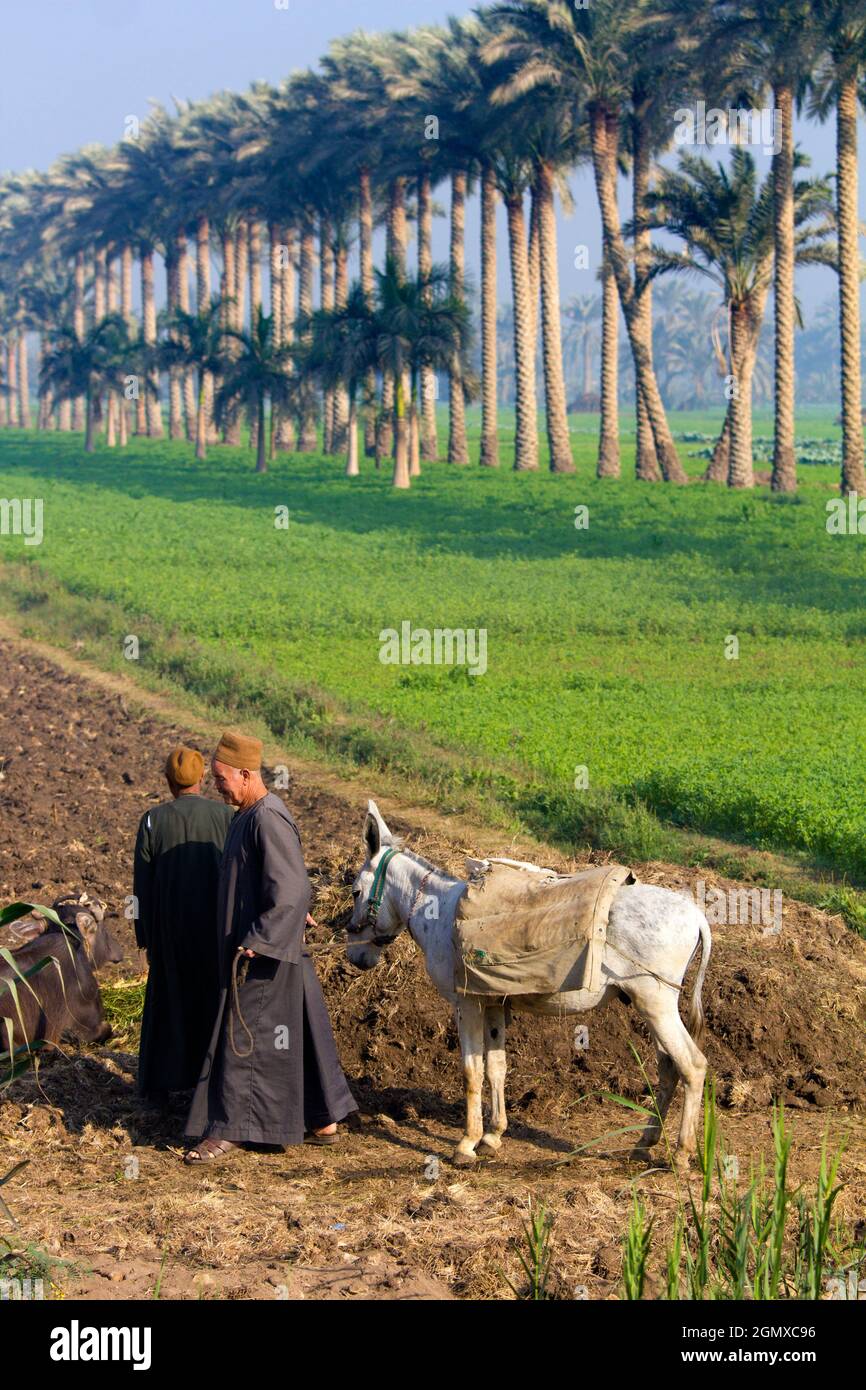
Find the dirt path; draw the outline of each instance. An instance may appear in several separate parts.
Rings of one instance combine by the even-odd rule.
[[[282,1155],[245,1153],[212,1173],[185,1169],[178,1161],[182,1115],[169,1125],[140,1109],[134,1094],[134,1038],[113,1048],[68,1050],[13,1087],[0,1109],[0,1176],[22,1157],[31,1164],[3,1189],[21,1229],[0,1220],[0,1236],[18,1246],[37,1246],[58,1261],[53,1278],[72,1297],[169,1297],[509,1297],[502,1271],[517,1279],[516,1247],[528,1194],[542,1196],[557,1213],[555,1266],[563,1295],[612,1296],[619,1271],[619,1244],[639,1169],[625,1158],[624,1111],[597,1095],[602,1088],[637,1097],[642,1087],[630,1044],[649,1062],[648,1040],[627,1009],[587,1017],[589,1047],[575,1049],[574,1021],[517,1022],[510,1039],[510,1132],[502,1158],[466,1175],[447,1164],[461,1122],[459,1059],[447,1010],[428,985],[413,944],[402,939],[376,971],[359,976],[336,950],[317,957],[347,1073],[361,1105],[361,1122],[335,1151],[291,1150]],[[62,890],[85,889],[107,899],[130,959],[114,973],[133,978],[140,968],[121,905],[130,888],[133,835],[142,811],[164,797],[160,765],[176,738],[212,747],[218,728],[166,701],[36,643],[20,643],[0,628],[0,902],[19,897],[49,901]],[[786,902],[780,935],[766,937],[759,926],[718,926],[706,993],[710,1061],[718,1082],[724,1138],[745,1172],[753,1155],[768,1151],[770,1099],[784,1095],[795,1133],[795,1177],[815,1174],[823,1132],[848,1136],[840,1214],[855,1218],[866,1197],[866,1122],[864,1118],[866,947],[837,920],[795,902]],[[289,767],[288,800],[298,820],[317,894],[318,945],[346,918],[365,801],[377,788],[343,780],[266,746],[269,765]],[[526,837],[507,846],[492,831],[376,796],[389,822],[427,856],[460,870],[464,853],[505,851],[562,865],[570,862]],[[638,1182],[657,1217],[660,1255],[676,1202],[673,1175],[656,1170]],[[699,872],[652,863],[635,867],[641,879],[693,888]],[[707,884],[737,887],[706,873]]]

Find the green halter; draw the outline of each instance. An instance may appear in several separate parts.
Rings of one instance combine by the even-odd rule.
[[[400,851],[395,848],[389,848],[382,856],[376,869],[362,929],[367,927],[375,928],[378,915],[384,895],[387,868],[390,862]]]

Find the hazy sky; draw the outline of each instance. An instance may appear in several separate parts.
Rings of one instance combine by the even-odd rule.
[[[171,98],[200,98],[223,88],[244,89],[257,77],[276,81],[295,68],[313,65],[332,37],[360,27],[373,31],[441,21],[450,13],[467,13],[471,7],[456,0],[310,0],[40,0],[39,5],[11,4],[4,6],[2,78],[0,82],[0,170],[47,166],[56,156],[92,141],[112,144],[122,137],[125,117],[146,115],[150,97],[170,105]],[[562,297],[593,292],[600,245],[599,221],[590,176],[582,170],[571,179],[576,207],[571,217],[560,216],[560,269]],[[834,128],[799,121],[797,135],[818,172],[833,168]],[[833,272],[816,269],[798,275],[798,289],[807,308],[836,293]],[[477,275],[477,207],[474,200],[467,221],[470,273]],[[440,261],[447,255],[447,223],[437,219],[434,253]],[[590,269],[575,269],[574,247],[584,243],[590,248]],[[500,298],[509,296],[503,218]],[[861,214],[866,219],[866,177],[861,182]],[[758,151],[759,168],[765,170],[770,162]],[[861,146],[866,150],[866,128],[861,120]],[[437,201],[447,206],[447,190],[441,189]]]

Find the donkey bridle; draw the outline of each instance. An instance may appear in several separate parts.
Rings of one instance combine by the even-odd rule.
[[[390,862],[400,851],[395,848],[389,848],[382,856],[376,869],[365,915],[360,924],[354,927],[350,922],[346,929],[348,934],[357,934],[369,928],[373,931],[372,944],[379,946],[388,944],[394,940],[396,935],[378,936],[376,932],[378,914],[382,904],[385,888],[387,868]]]

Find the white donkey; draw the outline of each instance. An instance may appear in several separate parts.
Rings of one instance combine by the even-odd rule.
[[[660,1074],[655,1103],[663,1120],[681,1078],[685,1094],[677,1148],[677,1166],[687,1167],[695,1146],[707,1060],[698,1046],[705,1028],[701,994],[711,949],[711,935],[705,916],[688,896],[650,885],[621,886],[612,903],[602,963],[602,984],[597,991],[580,990],[546,995],[514,995],[509,1001],[512,1009],[554,1016],[586,1012],[619,997],[632,1002],[649,1027],[655,1046]],[[408,850],[393,838],[374,801],[369,802],[363,832],[368,856],[353,885],[354,909],[349,931],[348,958],[353,965],[365,970],[377,965],[383,950],[406,927],[424,955],[427,971],[436,989],[455,1009],[465,1077],[466,1127],[454,1154],[455,1165],[468,1166],[476,1161],[476,1151],[489,1154],[499,1150],[507,1124],[504,1091],[506,1068],[504,1003],[482,996],[463,996],[456,993],[452,931],[458,904],[468,885]],[[703,954],[692,992],[688,1030],[681,1020],[677,1001],[685,972],[700,943]],[[637,1144],[634,1156],[644,1159],[661,1138],[661,1125],[654,1114]],[[490,1124],[485,1131],[482,1119],[482,1087],[486,1068],[491,1094]]]

